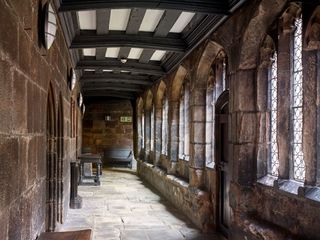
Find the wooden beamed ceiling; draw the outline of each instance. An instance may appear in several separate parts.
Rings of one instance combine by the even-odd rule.
[[[165,76],[170,72],[201,42],[208,37],[233,10],[235,5],[239,5],[245,0],[182,0],[174,1],[168,0],[164,1],[148,0],[143,1],[121,0],[54,0],[59,10],[59,14],[70,50],[73,61],[80,76],[81,86],[85,96],[117,96],[132,99],[149,87],[157,80]],[[127,10],[127,15],[118,16],[118,21],[121,22],[128,18],[123,28],[112,24],[120,25],[113,19]],[[82,18],[87,14],[88,23]],[[148,22],[153,22],[154,26],[150,27]]]
[[[180,10],[194,12],[199,12],[209,14],[225,15],[228,14],[229,6],[228,1],[220,0],[161,0],[138,0],[140,1],[132,0],[63,0],[59,9],[60,12],[69,11],[91,10],[104,9],[131,8],[159,9]]]

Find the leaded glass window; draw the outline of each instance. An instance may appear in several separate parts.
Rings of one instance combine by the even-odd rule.
[[[164,100],[162,112],[162,146],[161,150],[162,154],[167,154],[168,136],[168,100],[165,96],[164,99]]]
[[[189,150],[190,138],[190,134],[189,129],[190,131],[189,114],[189,90],[188,85],[186,85],[184,90],[184,158],[185,160],[189,160]]]
[[[153,151],[154,149],[154,120],[155,122],[154,115],[154,106],[152,106],[151,113],[151,123],[150,130],[151,128],[151,132],[150,136],[151,134],[151,139],[150,150]]]
[[[141,121],[141,138],[142,136],[141,141],[141,146],[143,150],[145,147],[145,139],[144,141],[145,137],[145,119],[144,112],[142,112]]]
[[[275,52],[273,56],[271,67],[269,73],[269,100],[270,122],[270,137],[269,142],[270,140],[269,151],[269,172],[271,175],[278,176],[279,162],[278,154],[277,135],[277,109],[278,111],[277,104],[277,53]]]
[[[305,165],[303,157],[302,141],[303,119],[303,88],[302,86],[303,78],[302,53],[302,17],[295,19],[295,28],[293,40],[293,68],[292,91],[292,120],[293,130],[292,149],[293,171],[293,176],[295,180],[302,181],[305,179]]]

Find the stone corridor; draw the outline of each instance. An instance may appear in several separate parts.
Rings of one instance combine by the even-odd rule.
[[[216,235],[203,234],[195,228],[193,224],[181,213],[155,191],[143,183],[134,172],[118,169],[104,170],[101,180],[101,186],[97,187],[93,186],[79,186],[79,194],[83,199],[83,205],[82,209],[70,209],[65,222],[58,230],[63,231],[91,228],[93,231],[93,240],[181,240],[185,239],[194,240],[220,240],[224,239]]]

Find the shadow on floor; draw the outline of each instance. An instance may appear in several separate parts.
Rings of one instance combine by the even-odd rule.
[[[140,178],[141,182],[142,180],[142,185],[160,197],[159,203],[160,203],[165,206],[166,210],[176,217],[178,219],[186,223],[186,226],[189,228],[197,229],[198,233],[201,233],[201,236],[190,237],[190,234],[187,234],[182,231],[180,231],[180,232],[185,239],[192,240],[227,240],[223,236],[218,233],[214,231],[211,231],[207,233],[204,233],[200,230],[196,228],[196,227],[182,211],[176,207],[168,200],[153,186],[151,184]],[[137,172],[135,170],[127,168],[113,167],[104,168],[105,171],[107,171],[125,173],[132,174],[136,176],[138,176]],[[167,239],[165,240],[169,240],[171,239]]]

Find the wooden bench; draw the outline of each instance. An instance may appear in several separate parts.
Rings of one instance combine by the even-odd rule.
[[[107,166],[113,165],[116,166],[127,166],[131,168],[132,166],[133,154],[131,149],[117,148],[105,148],[104,151],[104,164]]]
[[[84,230],[73,231],[61,232],[49,232],[41,233],[40,237],[36,240],[91,240],[91,229],[86,229]]]

